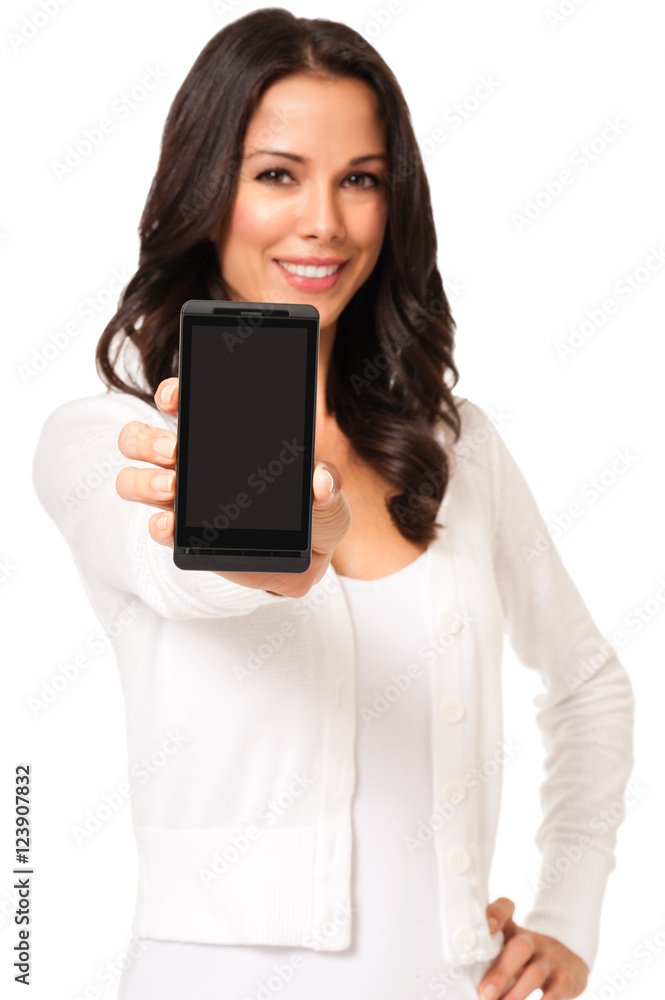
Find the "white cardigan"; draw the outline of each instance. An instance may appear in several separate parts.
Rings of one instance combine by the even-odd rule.
[[[45,421],[34,456],[33,481],[38,498],[67,541],[94,610],[113,640],[125,702],[132,810],[140,873],[132,932],[138,937],[208,943],[286,945],[337,951],[350,946],[352,830],[356,709],[352,624],[343,591],[332,565],[308,595],[298,600],[247,588],[205,571],[183,571],[174,566],[172,549],[151,540],[146,523],[156,508],[120,499],[114,485],[121,465],[151,466],[123,457],[116,446],[121,427],[132,418],[175,431],[177,421],[129,394],[103,393],[61,404]],[[519,660],[542,677],[544,689],[534,700],[546,750],[542,821],[535,839],[543,857],[539,888],[523,926],[558,939],[592,967],[596,955],[603,896],[615,859],[618,824],[602,823],[600,814],[622,800],[633,765],[633,692],[628,675],[593,620],[553,543],[528,485],[486,412],[457,396],[463,435],[451,451],[451,432],[441,423],[438,432],[451,457],[452,473],[437,520],[446,524],[431,547],[432,637],[411,669],[431,673],[433,762],[432,814],[413,818],[420,836],[436,838],[443,958],[463,965],[492,960],[503,947],[503,933],[491,935],[485,914],[501,792],[501,775],[482,781],[503,757],[501,666],[505,631]]]

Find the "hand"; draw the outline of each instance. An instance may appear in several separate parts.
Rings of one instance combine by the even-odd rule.
[[[155,464],[158,468],[138,468],[130,466],[121,469],[116,479],[116,491],[125,500],[138,502],[159,508],[148,520],[149,535],[158,543],[173,547],[175,482],[177,435],[134,419],[122,427],[118,440],[118,448],[125,457]],[[351,513],[347,498],[342,491],[342,476],[340,470],[331,462],[318,462],[315,467],[313,481],[312,559],[309,569],[305,573],[289,574],[230,572],[217,572],[220,576],[246,587],[268,590],[281,596],[302,597],[325,575],[335,549],[349,531],[351,524]],[[171,377],[160,382],[154,397],[156,405],[162,412],[176,416],[178,411],[178,377]],[[171,446],[165,455],[155,448],[160,439]],[[159,472],[171,482],[153,484],[153,479]],[[173,391],[168,401],[162,399],[161,392],[169,386]],[[329,471],[334,483],[333,491],[329,494],[329,478],[324,471]]]
[[[492,933],[503,930],[504,936],[504,946],[493,965],[484,976],[478,988],[479,996],[488,1000],[526,1000],[535,989],[543,990],[542,1000],[570,1000],[580,995],[586,987],[589,969],[581,958],[555,939],[521,927],[511,920],[516,906],[509,898],[502,897],[488,905],[486,912]],[[501,992],[510,986],[508,993]]]

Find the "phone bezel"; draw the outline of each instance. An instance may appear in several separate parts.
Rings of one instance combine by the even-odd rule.
[[[316,428],[316,399],[319,343],[319,313],[315,307],[307,304],[240,302],[220,300],[188,300],[181,308],[178,373],[180,387],[178,413],[178,444],[176,456],[176,485],[174,509],[175,518],[173,556],[175,565],[182,569],[195,570],[228,570],[240,572],[255,572],[298,573],[306,571],[311,564],[312,490]],[[305,329],[307,336],[305,424],[301,528],[291,532],[228,528],[223,531],[224,545],[215,545],[212,539],[200,547],[186,544],[194,531],[202,536],[201,526],[187,526],[184,522],[184,491],[178,486],[184,479],[188,455],[189,422],[187,413],[189,381],[189,367],[192,327],[198,324],[231,326],[246,334],[259,326],[271,328],[290,326]]]

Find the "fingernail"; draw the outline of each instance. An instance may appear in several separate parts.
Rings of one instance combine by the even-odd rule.
[[[160,397],[162,401],[167,403],[170,402],[172,396],[176,385],[170,384],[163,388]]]
[[[328,476],[330,483],[328,493],[332,493],[334,489],[334,480],[330,472],[326,469],[322,471]]]
[[[488,919],[489,926],[492,933],[495,933],[499,926],[498,920],[495,917],[491,916]]]
[[[479,994],[481,1000],[494,1000],[497,994],[497,987],[493,984],[487,984],[482,990]]]
[[[165,514],[158,518],[157,524],[160,530],[166,530],[168,521],[168,516],[169,515]]]
[[[152,477],[151,483],[154,489],[160,492],[169,493],[172,491],[174,479],[175,478],[173,473],[158,473]]]
[[[156,452],[166,458],[172,458],[174,453],[176,441],[174,437],[160,437],[155,441],[154,446]]]

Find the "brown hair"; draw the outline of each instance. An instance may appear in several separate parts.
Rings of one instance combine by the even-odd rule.
[[[449,479],[449,459],[433,433],[434,422],[442,419],[459,439],[461,421],[451,393],[460,376],[452,358],[455,326],[436,263],[437,244],[428,185],[405,98],[395,77],[380,55],[356,30],[332,20],[297,17],[283,8],[265,8],[251,12],[220,30],[203,48],[176,95],[165,122],[159,160],[139,225],[140,249],[138,269],[122,292],[117,312],[105,328],[95,350],[98,373],[109,389],[134,394],[155,408],[154,395],[161,381],[178,373],[179,311],[187,299],[228,299],[215,245],[209,235],[230,213],[247,126],[266,88],[284,76],[305,72],[360,79],[377,93],[385,127],[389,165],[385,175],[388,192],[388,218],[383,246],[373,272],[340,313],[325,386],[325,405],[362,459],[397,488],[386,504],[394,524],[408,541],[428,545],[436,536],[436,516]],[[137,349],[142,386],[130,376],[126,383],[115,369],[120,351],[129,341]],[[112,361],[109,353],[117,334],[121,339]]]

